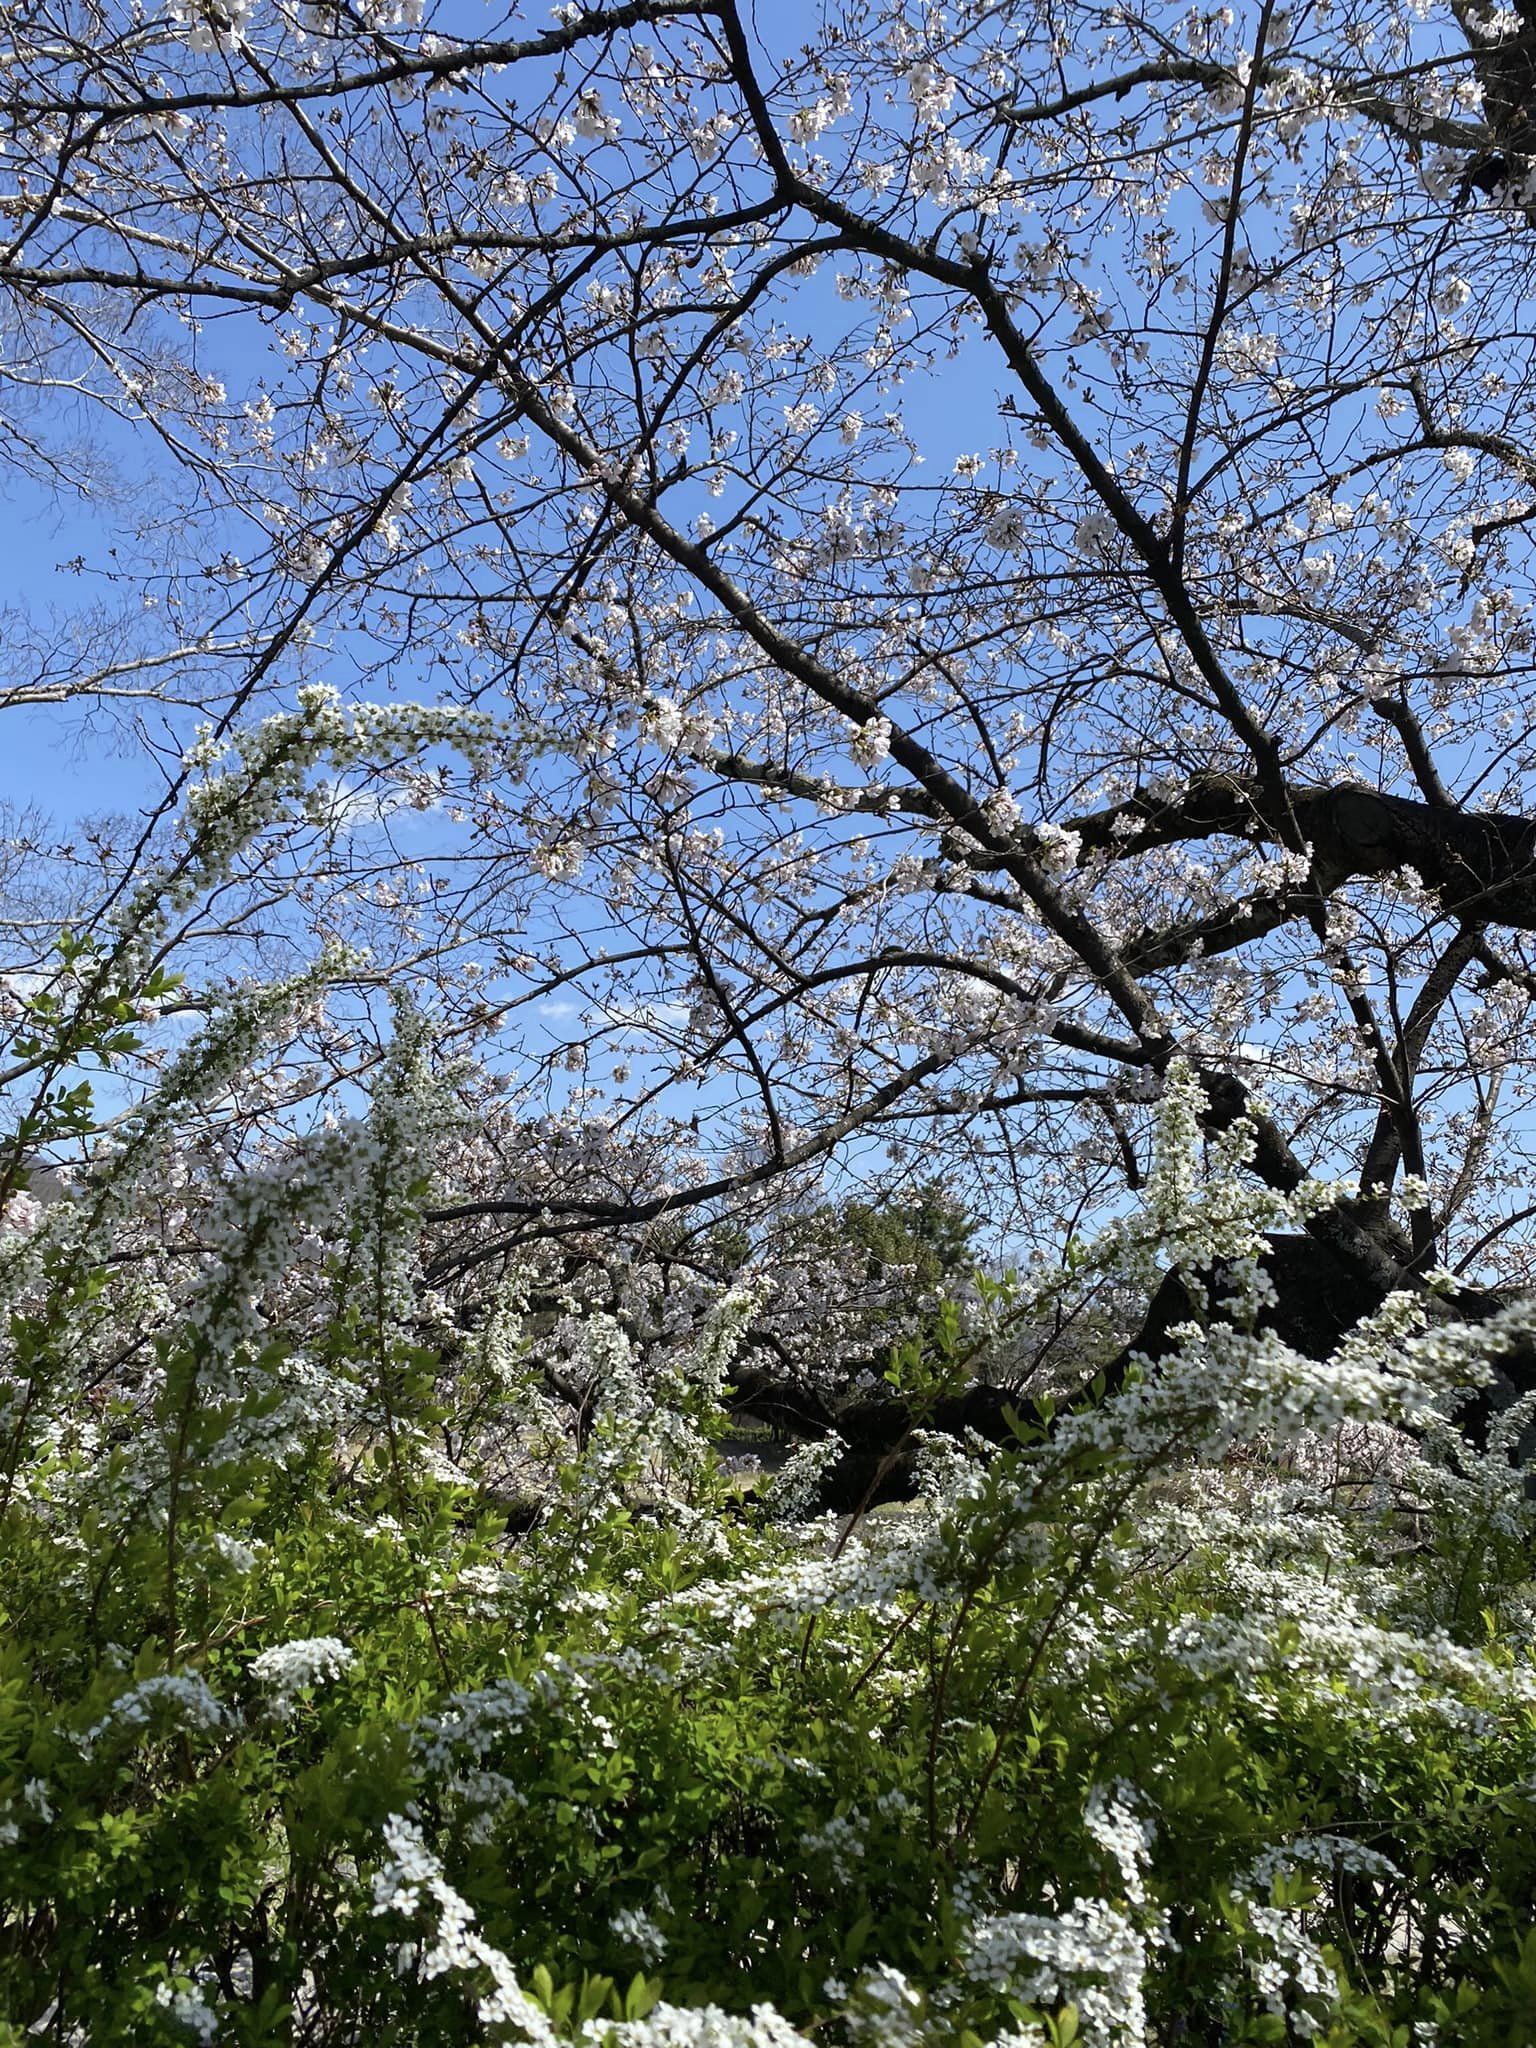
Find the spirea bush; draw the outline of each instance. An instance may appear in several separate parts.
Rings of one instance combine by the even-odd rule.
[[[578,1334],[597,1399],[589,1430],[561,1439],[542,1393],[541,1328],[507,1284],[473,1361],[479,1432],[450,1462],[440,1427],[457,1394],[421,1261],[421,1217],[455,1113],[428,1022],[402,1000],[368,1109],[178,1196],[196,1206],[193,1257],[151,1257],[156,1197],[183,1132],[314,996],[318,975],[227,996],[54,1202],[12,1194],[0,1254],[7,1303],[0,1565],[0,2038],[17,2043],[591,2043],[593,2048],[862,2048],[1147,2048],[1185,2043],[1507,2044],[1536,2039],[1536,1664],[1532,1663],[1531,1510],[1510,1450],[1526,1418],[1509,1410],[1477,1451],[1453,1427],[1456,1402],[1536,1320],[1523,1306],[1474,1333],[1428,1323],[1420,1300],[1395,1296],[1325,1361],[1258,1330],[1261,1234],[1326,1207],[1326,1189],[1254,1196],[1243,1177],[1244,1127],[1209,1148],[1190,1074],[1170,1071],[1144,1207],[1077,1251],[1055,1290],[1223,1261],[1231,1290],[1120,1390],[1025,1427],[1002,1453],[931,1456],[917,1504],[852,1520],[796,1516],[793,1478],[757,1497],[716,1453],[732,1361],[774,1274],[747,1270],[684,1340],[653,1351],[599,1313]],[[73,999],[35,999],[28,1029],[70,1071],[127,1057],[150,968],[71,941]],[[542,1512],[510,1519],[482,1482],[514,1446],[550,1475]],[[60,1083],[18,1136],[12,1165],[85,1121],[80,1082]]]

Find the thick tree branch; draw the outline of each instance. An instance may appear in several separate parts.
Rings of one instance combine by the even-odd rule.
[[[1317,882],[1329,892],[1352,880],[1413,870],[1439,896],[1445,916],[1536,930],[1536,821],[1522,816],[1451,809],[1346,782],[1335,786],[1289,785],[1286,808],[1305,833]],[[1072,821],[1085,849],[1124,860],[1155,847],[1221,837],[1284,845],[1285,835],[1261,786],[1251,777],[1212,773],[1194,778],[1174,795],[1140,791],[1123,803]]]

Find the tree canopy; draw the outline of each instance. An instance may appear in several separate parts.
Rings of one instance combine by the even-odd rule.
[[[202,720],[204,754],[306,682],[486,715],[470,763],[401,728],[282,830],[251,842],[189,933],[219,969],[340,935],[372,948],[301,1095],[367,1063],[366,986],[409,973],[484,1050],[493,1145],[440,1218],[443,1261],[473,1264],[537,1233],[632,1224],[824,1171],[914,1170],[941,1147],[952,1184],[1018,1244],[1056,1244],[1082,1213],[1112,1213],[1145,1175],[1146,1109],[1176,1055],[1204,1076],[1216,1118],[1252,1120],[1254,1173],[1277,1190],[1344,1174],[1356,1195],[1329,1228],[1380,1281],[1446,1264],[1476,1278],[1524,1275],[1529,1132],[1532,401],[1524,79],[1536,26],[1519,10],[851,5],[752,22],[733,3],[566,6],[545,23],[386,7],[205,5],[163,11],[26,5],[6,16],[6,449],[17,470],[102,508],[78,616],[13,619],[6,707],[61,702],[131,732],[166,765],[160,819],[116,828],[33,893],[88,925],[162,833],[191,771],[177,758]]]

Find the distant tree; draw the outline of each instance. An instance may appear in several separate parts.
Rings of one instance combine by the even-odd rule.
[[[872,1279],[893,1281],[916,1306],[946,1290],[967,1285],[976,1261],[972,1245],[979,1225],[948,1195],[941,1180],[930,1180],[920,1185],[908,1199],[877,1203],[854,1199],[829,1212],[827,1221],[851,1251],[864,1249]]]

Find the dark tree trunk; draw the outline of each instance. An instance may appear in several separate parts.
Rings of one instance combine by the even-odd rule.
[[[978,1384],[961,1394],[918,1406],[894,1397],[855,1404],[812,1433],[836,1432],[845,1449],[825,1475],[814,1507],[823,1512],[854,1513],[883,1503],[912,1499],[916,1492],[914,1432],[926,1430],[963,1438],[970,1432],[996,1445],[1011,1438],[1010,1410],[1027,1423],[1043,1419],[1029,1397]],[[1376,1274],[1362,1271],[1334,1243],[1300,1233],[1274,1236],[1261,1263],[1275,1287],[1276,1302],[1261,1314],[1259,1324],[1305,1355],[1325,1358],[1361,1318],[1379,1309],[1387,1291]],[[1123,1384],[1133,1358],[1155,1365],[1171,1350],[1170,1334],[1177,1325],[1204,1311],[1180,1274],[1170,1272],[1152,1298],[1138,1332],[1101,1372],[1104,1385],[1111,1393]],[[1536,1347],[1528,1345],[1499,1357],[1493,1381],[1462,1406],[1457,1419],[1468,1440],[1483,1447],[1494,1419],[1518,1397],[1536,1388]],[[1436,1310],[1448,1320],[1473,1324],[1488,1320],[1511,1299],[1495,1291],[1466,1288]],[[1525,1429],[1519,1446],[1522,1460],[1536,1459],[1536,1427]]]

